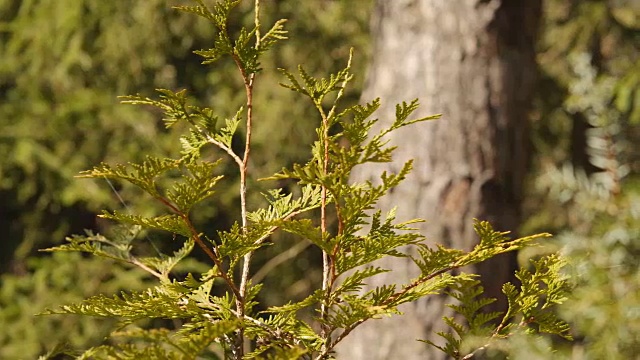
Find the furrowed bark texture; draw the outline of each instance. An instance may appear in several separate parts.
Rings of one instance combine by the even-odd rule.
[[[373,18],[374,56],[363,95],[363,102],[380,96],[384,105],[377,115],[381,119],[380,126],[393,120],[395,103],[420,98],[421,106],[417,116],[443,113],[442,119],[405,128],[391,135],[391,142],[399,147],[391,164],[362,167],[354,175],[354,180],[375,179],[380,170],[397,171],[407,159],[415,159],[414,170],[405,182],[381,201],[380,208],[386,211],[397,205],[399,221],[418,217],[428,220],[421,229],[430,241],[469,251],[478,241],[472,227],[473,218],[490,221],[498,230],[515,230],[519,223],[519,212],[528,157],[526,128],[536,73],[534,46],[540,15],[540,0],[378,0]],[[338,350],[339,357],[346,359],[444,359],[443,354],[416,340],[428,338],[438,342],[434,332],[445,330],[441,317],[452,313],[445,307],[446,297],[435,297],[401,308],[405,316],[371,321],[353,332]],[[511,280],[516,264],[515,253],[468,269],[482,274],[487,295],[501,299],[496,308],[506,305],[500,290],[503,283]],[[394,271],[370,280],[370,286],[407,281],[419,274],[414,265],[405,259],[391,259],[381,265]]]

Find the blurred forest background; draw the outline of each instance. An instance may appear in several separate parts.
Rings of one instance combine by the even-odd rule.
[[[155,88],[188,89],[193,98],[223,111],[236,108],[244,96],[231,63],[222,62],[213,67],[202,66],[192,51],[209,47],[213,32],[208,24],[170,9],[183,1],[0,0],[0,271],[0,359],[34,358],[62,341],[79,348],[102,340],[108,328],[103,320],[59,316],[33,317],[37,312],[95,294],[145,288],[153,279],[120,265],[75,254],[41,253],[37,250],[59,244],[68,235],[90,229],[108,233],[110,224],[95,218],[101,209],[135,208],[150,213],[156,210],[131,189],[104,181],[78,180],[74,175],[102,161],[112,163],[138,160],[147,153],[174,155],[178,132],[166,132],[158,114],[141,107],[120,105],[116,96],[137,93],[152,96]],[[574,297],[559,311],[572,324],[577,341],[566,350],[579,358],[632,359],[640,352],[640,146],[640,4],[633,0],[545,0],[537,54],[540,77],[530,121],[529,137],[535,156],[528,169],[524,217],[519,233],[547,231],[558,235],[545,245],[520,254],[523,260],[539,253],[560,250],[572,259],[570,270],[576,282]],[[312,74],[323,74],[343,67],[350,47],[355,47],[356,88],[347,93],[348,102],[357,103],[371,56],[369,26],[373,0],[263,0],[264,23],[286,17],[291,40],[281,43],[263,62],[264,73],[257,83],[253,162],[251,170],[258,178],[305,159],[317,120],[306,103],[297,102],[292,92],[275,85],[281,80],[276,68],[292,69],[303,63]],[[270,291],[261,295],[268,305],[304,296],[319,283],[318,254],[311,248],[284,238],[274,242],[274,251],[288,254],[285,265],[265,257],[257,260],[255,270]],[[197,211],[197,222],[207,229],[225,228],[238,218],[236,178],[231,171],[211,203]],[[146,235],[149,250],[172,247],[171,239],[158,232]],[[243,2],[235,24],[252,22],[251,2]],[[540,343],[518,346],[523,351],[537,351]],[[203,269],[196,260],[183,269]],[[269,270],[277,276],[262,277]],[[270,184],[255,183],[254,189]]]

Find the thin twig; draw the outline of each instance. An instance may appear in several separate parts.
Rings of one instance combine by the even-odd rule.
[[[160,280],[162,280],[165,278],[160,273],[152,269],[138,260],[138,259],[132,256],[130,258],[126,260],[127,262],[140,268],[148,272]]]
[[[307,248],[313,243],[310,242],[299,242],[299,243],[274,257],[271,259],[258,271],[255,274],[252,278],[252,283],[258,283],[262,281],[272,270],[281,264],[290,259],[295,257]]]
[[[241,207],[242,228],[244,233],[246,233],[248,228],[247,211],[246,197],[247,191],[247,174],[250,151],[250,147],[253,105],[252,106],[253,88],[255,74],[251,74],[248,83],[246,84],[247,100],[246,138],[244,155],[242,161],[242,165],[240,169],[241,176],[240,183]],[[249,276],[249,270],[252,253],[251,251],[245,255],[243,264],[241,281],[240,286],[241,292],[244,293]]]
[[[197,130],[199,130],[202,135],[206,138],[208,142],[217,146],[221,149],[229,154],[236,163],[238,166],[242,166],[243,162],[232,149],[226,146],[226,145],[212,137],[210,134],[202,130],[201,130],[199,126],[195,126]]]
[[[245,86],[247,105],[246,131],[244,152],[240,169],[240,193],[242,230],[245,235],[248,231],[247,208],[246,198],[247,192],[247,174],[251,148],[252,123],[253,119],[253,91],[256,73],[247,74],[241,60],[238,55],[234,53],[232,57],[242,76]],[[240,320],[244,320],[245,314],[245,307],[244,300],[249,276],[251,260],[253,252],[249,252],[244,256],[239,291],[241,296],[236,300],[237,315]],[[260,0],[255,0],[255,13],[254,22],[256,30],[256,39],[255,48],[257,49],[260,45],[260,21],[259,23]],[[236,342],[235,346],[240,358],[244,353],[243,345],[244,341],[244,331],[241,327],[237,333]]]
[[[112,191],[116,196],[118,200],[123,206],[126,209],[127,213],[132,214],[131,210],[114,186],[112,182],[110,181],[108,177],[104,176],[103,177],[104,179],[107,183]],[[162,256],[162,252],[160,250],[147,234],[145,237],[154,250],[158,256]]]

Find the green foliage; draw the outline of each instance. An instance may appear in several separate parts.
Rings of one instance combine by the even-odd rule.
[[[539,58],[545,80],[540,105],[540,121],[534,123],[541,135],[534,140],[540,155],[538,173],[534,182],[542,203],[532,202],[535,213],[526,226],[527,231],[552,230],[560,234],[547,246],[553,251],[560,251],[568,261],[567,269],[573,284],[572,295],[558,310],[559,316],[572,325],[572,335],[578,340],[566,351],[559,351],[564,357],[625,359],[636,357],[640,349],[637,308],[639,302],[638,276],[640,269],[636,260],[640,243],[638,228],[638,172],[640,161],[635,145],[639,138],[638,117],[640,106],[638,99],[640,18],[637,6],[631,1],[598,1],[576,2],[554,0],[546,2],[546,17]],[[519,338],[509,345],[511,349],[519,349],[520,353],[545,359],[550,355],[540,351],[540,344],[551,345],[551,339],[542,339],[535,344]]]
[[[8,328],[0,333],[0,357],[4,359],[33,359],[58,345],[60,349],[86,348],[96,345],[95,339],[101,339],[109,334],[109,328],[116,325],[117,319],[106,319],[101,321],[87,317],[51,317],[45,322],[42,316],[34,318],[33,314],[43,312],[47,308],[55,307],[61,304],[77,302],[100,291],[110,293],[126,290],[135,292],[152,285],[145,272],[131,271],[131,267],[124,266],[99,258],[83,259],[81,255],[76,253],[55,253],[51,256],[30,260],[27,269],[33,276],[27,277],[18,277],[5,274],[0,277],[1,286],[0,291],[0,322]],[[28,321],[24,321],[24,314],[32,314]],[[56,296],[51,296],[51,289],[57,289]]]
[[[586,192],[606,192],[600,185],[585,189],[590,173],[606,170],[592,179],[601,183],[614,181],[605,186],[615,185],[616,180],[606,173],[637,173],[637,152],[629,147],[638,140],[637,124],[640,107],[637,88],[640,77],[638,40],[640,36],[637,7],[626,1],[610,1],[602,0],[582,2],[553,0],[545,2],[545,19],[538,58],[543,76],[541,95],[537,103],[539,118],[533,122],[533,142],[538,153],[536,171],[539,196],[532,196],[529,202],[532,215],[525,227],[526,231],[552,230],[556,233],[579,225],[573,215],[590,213],[590,211],[569,212],[562,204],[570,198],[589,207],[609,206],[607,204],[588,202]],[[562,198],[560,203],[544,195],[552,186],[549,182],[565,184],[562,194],[557,194],[558,189],[552,190],[555,198]],[[620,156],[629,166],[614,170],[616,162],[609,159]]]
[[[122,359],[172,359],[193,359],[203,354],[214,340],[234,330],[237,326],[235,320],[225,320],[214,323],[206,322],[194,324],[184,331],[173,333],[165,329],[156,329],[146,330],[138,328],[133,328],[112,333],[112,337],[125,339],[128,341],[114,346],[101,346],[93,348],[80,355],[78,359],[108,358],[115,357]],[[162,344],[170,345],[164,347]],[[208,356],[215,356],[214,353]]]
[[[639,316],[633,310],[640,301],[637,278],[640,271],[636,259],[640,245],[639,213],[637,207],[639,198],[637,172],[631,171],[638,168],[639,158],[629,143],[638,126],[629,122],[626,116],[610,106],[614,89],[612,78],[606,75],[597,76],[595,69],[589,64],[589,57],[584,55],[574,58],[575,79],[571,85],[572,95],[567,101],[567,108],[585,113],[592,128],[587,133],[588,154],[591,165],[597,170],[590,174],[567,165],[559,169],[550,169],[548,175],[539,179],[538,185],[549,192],[552,199],[561,204],[572,214],[570,231],[564,231],[557,239],[570,263],[575,284],[574,296],[560,310],[565,319],[575,324],[576,336],[584,337],[585,341],[578,350],[595,357],[607,356],[616,359],[633,357],[640,348],[638,337],[640,330],[636,325]]]
[[[43,244],[59,243],[68,232],[94,226],[93,216],[88,214],[104,207],[115,208],[117,200],[104,191],[105,182],[80,185],[72,180],[72,175],[100,161],[123,161],[147,152],[164,153],[172,139],[162,135],[149,113],[136,109],[116,106],[115,96],[136,89],[152,89],[156,87],[174,87],[179,82],[178,71],[179,65],[168,48],[181,52],[188,51],[188,44],[208,32],[167,12],[163,0],[153,0],[135,4],[40,0],[24,2],[11,0],[0,3],[0,53],[3,59],[0,69],[0,116],[3,130],[0,139],[0,151],[7,155],[0,160],[0,188],[4,209],[2,226],[9,230],[9,239],[2,246],[3,265],[12,261],[18,265]],[[133,194],[122,193],[133,200]]]
[[[148,280],[143,272],[130,273],[102,260],[85,256],[63,264],[37,253],[38,248],[60,245],[66,234],[81,233],[84,228],[94,228],[111,240],[111,222],[95,218],[101,209],[131,215],[130,208],[144,218],[167,214],[156,207],[135,187],[104,181],[74,181],[73,175],[98,163],[142,162],[146,153],[162,158],[172,155],[180,136],[191,136],[178,124],[177,131],[165,132],[160,112],[137,106],[117,106],[117,94],[138,93],[149,97],[157,87],[177,91],[181,87],[189,87],[189,105],[206,100],[221,116],[217,124],[221,129],[241,105],[243,83],[230,75],[234,63],[222,60],[216,67],[201,67],[190,50],[210,48],[215,27],[170,9],[164,0],[137,2],[97,2],[90,0],[0,0],[0,81],[0,150],[4,155],[0,160],[0,227],[6,230],[0,251],[0,274],[4,301],[0,308],[2,323],[12,327],[0,327],[0,358],[34,358],[57,341],[69,341],[80,349],[101,340],[112,323],[92,321],[90,326],[81,325],[91,320],[72,317],[33,317],[44,308],[90,296],[149,285],[132,283],[133,279]],[[287,27],[296,31],[296,37],[276,47],[260,60],[263,68],[292,67],[304,61],[312,72],[335,70],[335,59],[349,52],[345,39],[356,46],[359,54],[367,54],[367,16],[371,1],[361,0],[355,9],[349,2],[304,2],[284,0],[262,8],[263,22],[268,23],[276,15],[288,17]],[[269,84],[275,82],[273,71],[262,72],[253,109],[261,115],[253,137],[252,173],[263,176],[305,156],[303,150],[313,136],[312,108],[294,102],[293,93]],[[306,249],[300,256],[274,270],[280,274],[263,280],[274,290],[260,294],[261,299],[273,305],[285,298],[302,298],[319,276],[310,247],[274,233],[279,240],[255,257],[255,268],[260,268],[273,252]],[[200,230],[215,234],[215,228],[225,228],[240,215],[236,210],[238,177],[225,162],[218,168],[226,179],[218,183],[215,196],[192,212],[192,220]],[[171,240],[171,234],[142,228],[135,252],[138,259],[163,252],[170,256],[183,242]],[[252,17],[250,1],[239,3],[228,29],[232,31]],[[345,97],[347,103],[354,103],[363,79],[357,79]],[[196,262],[206,257],[197,252],[181,263],[199,271]],[[262,204],[261,190],[247,194],[251,203]],[[71,279],[69,283],[41,275],[46,273]],[[358,56],[355,67],[363,68],[368,57]],[[325,48],[328,56],[314,56],[316,50]],[[268,266],[282,264],[283,257],[279,257]],[[178,272],[186,271],[184,265],[178,265]],[[244,130],[240,127],[234,143]],[[301,119],[283,122],[282,118]]]
[[[46,314],[70,314],[119,319],[119,327],[108,336],[108,343],[87,349],[79,358],[109,358],[190,359],[200,356],[231,358],[332,358],[336,345],[365,321],[400,314],[397,306],[452,289],[473,289],[475,275],[459,272],[461,268],[522,247],[549,234],[511,239],[481,220],[474,224],[480,243],[469,252],[438,247],[432,249],[420,244],[425,239],[410,226],[420,219],[397,223],[393,214],[370,213],[380,198],[403,180],[412,168],[408,161],[398,173],[383,172],[376,181],[350,182],[352,168],[372,162],[390,162],[394,150],[383,137],[396,129],[439,116],[409,119],[418,106],[417,100],[397,105],[393,124],[375,135],[369,132],[378,119],[370,119],[380,102],[350,106],[340,112],[346,87],[352,80],[350,54],[347,66],[325,78],[314,77],[300,65],[298,75],[282,70],[289,83],[283,86],[308,98],[320,119],[310,158],[304,165],[295,164],[264,180],[291,180],[301,186],[289,195],[278,189],[266,193],[267,207],[250,211],[247,193],[253,120],[254,85],[262,54],[278,40],[284,39],[283,21],[275,21],[272,29],[260,37],[259,13],[252,26],[230,31],[229,17],[239,1],[223,0],[214,4],[211,11],[201,0],[195,0],[196,6],[182,6],[177,9],[204,17],[216,30],[214,48],[197,52],[207,64],[230,56],[245,87],[246,106],[218,129],[213,108],[188,105],[185,91],[160,90],[160,101],[140,96],[124,97],[126,103],[150,105],[163,111],[166,127],[187,127],[190,134],[181,138],[182,153],[178,159],[147,157],[142,162],[111,166],[104,163],[80,175],[89,178],[107,178],[134,185],[168,213],[155,217],[106,211],[102,216],[134,227],[112,236],[95,235],[75,236],[49,251],[87,252],[141,268],[156,277],[159,283],[144,290],[125,290],[116,295],[98,295],[50,310]],[[263,286],[251,282],[251,261],[267,244],[272,235],[279,230],[296,235],[299,241],[309,241],[322,252],[323,284],[301,301],[293,301],[281,306],[263,306],[257,297]],[[522,313],[521,322],[539,325],[539,330],[566,335],[566,327],[546,310],[563,300],[564,283],[558,272],[561,263],[554,257],[534,263],[536,273],[518,272],[522,285],[520,293],[507,285],[504,290],[512,305],[499,327],[506,330],[516,326],[509,322]],[[209,161],[205,148],[211,147],[231,159],[239,172],[240,219],[228,230],[218,230],[216,236],[198,228],[192,219],[201,203],[209,199],[222,176],[216,174],[218,161]],[[407,247],[419,247],[418,255],[411,258],[421,273],[408,283],[377,287],[364,293],[360,290],[369,278],[392,269],[377,268],[371,263],[386,256],[409,257],[403,250]],[[137,235],[139,229],[164,230],[182,247],[171,255],[140,256],[142,242]],[[472,317],[471,326],[482,328],[494,315],[472,315],[487,302],[476,300],[477,294],[461,297],[460,311]],[[209,270],[183,272],[175,271],[196,245],[207,255]],[[244,121],[244,148],[234,148],[232,139],[242,117]],[[307,308],[315,314],[310,321],[298,313]],[[451,320],[445,320],[457,331],[463,329]],[[329,217],[335,218],[336,227],[330,227]],[[169,327],[159,320],[172,320]]]
[[[508,301],[508,309],[505,313],[495,312],[488,313],[480,311],[486,306],[492,303],[496,300],[482,297],[483,289],[478,280],[470,279],[456,283],[447,293],[459,302],[448,305],[465,321],[460,321],[453,317],[445,317],[445,321],[455,332],[438,332],[446,342],[443,346],[427,340],[425,342],[436,347],[454,359],[468,359],[485,351],[494,356],[501,351],[512,354],[507,340],[520,334],[535,335],[528,338],[528,342],[535,342],[538,333],[555,334],[570,340],[569,325],[557,317],[554,311],[556,306],[567,301],[569,289],[565,276],[560,271],[566,265],[565,260],[554,254],[538,260],[531,260],[535,272],[520,268],[516,275],[521,284],[519,290],[511,283],[503,284],[503,291]],[[497,318],[501,319],[499,323],[492,322]]]
[[[285,19],[276,21],[272,27],[264,36],[260,36],[259,31],[259,22],[256,21],[255,27],[250,30],[243,27],[240,31],[238,37],[233,44],[227,33],[227,21],[230,11],[240,3],[240,0],[232,1],[220,2],[214,5],[214,10],[210,11],[202,1],[197,1],[198,6],[181,6],[175,7],[176,9],[196,14],[208,20],[214,24],[219,32],[214,42],[214,47],[210,49],[196,51],[194,52],[204,58],[203,64],[211,64],[226,55],[234,56],[234,60],[242,64],[242,70],[246,73],[256,73],[259,69],[258,57],[273,46],[279,40],[286,39],[286,32],[283,26]],[[252,46],[251,39],[254,35],[259,37],[255,46]]]

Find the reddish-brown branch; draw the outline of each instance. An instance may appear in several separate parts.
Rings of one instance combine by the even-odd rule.
[[[222,262],[218,256],[213,251],[210,247],[208,247],[202,239],[190,220],[187,214],[184,213],[174,205],[162,196],[158,196],[155,198],[173,211],[176,215],[180,216],[188,227],[192,237],[198,245],[216,265],[218,269],[218,274],[225,282],[237,298],[242,298],[241,293],[234,283],[224,271]]]

